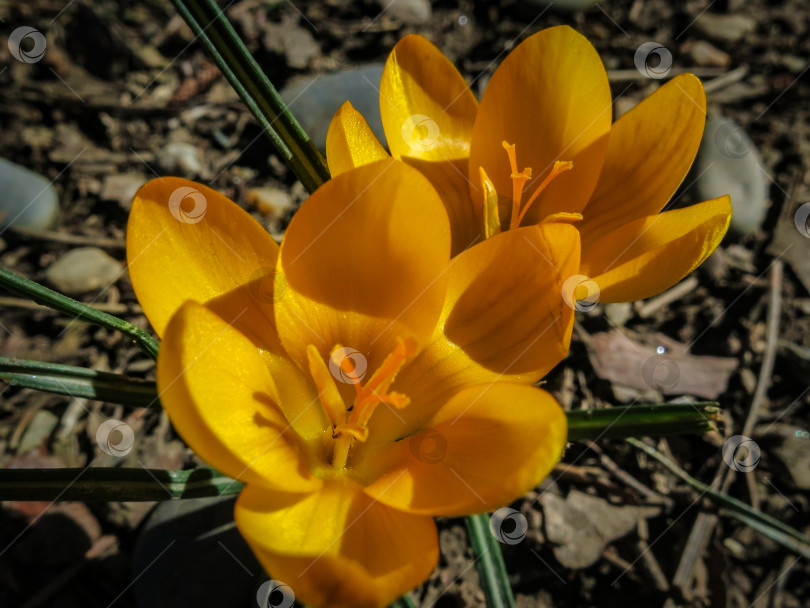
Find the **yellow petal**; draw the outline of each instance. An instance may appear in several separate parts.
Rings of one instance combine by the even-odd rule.
[[[629,221],[658,213],[671,198],[689,170],[699,147],[705,122],[706,100],[701,82],[692,74],[681,74],[669,81],[618,120],[612,127],[606,161],[595,190],[584,212],[585,220],[578,227],[582,233],[584,242],[595,240]]]
[[[411,335],[424,344],[435,328],[445,291],[450,241],[447,216],[435,191],[420,173],[398,161],[390,159],[356,168],[329,180],[306,201],[291,222],[281,248],[276,286],[284,293],[276,306],[276,318],[282,343],[302,368],[306,368],[306,346],[312,343],[326,360],[336,343],[360,351],[367,360],[368,368],[373,371],[395,346],[397,338]]]
[[[437,515],[462,515],[493,510],[523,495],[540,482],[560,459],[567,440],[567,420],[562,409],[550,394],[535,387],[504,382],[467,387],[457,394],[427,422],[424,429],[380,451],[370,463],[385,473],[364,490],[373,498],[385,504],[414,513]]]
[[[170,318],[187,299],[207,304],[228,322],[232,322],[259,345],[278,351],[278,341],[274,327],[272,306],[274,276],[278,247],[266,230],[237,205],[219,193],[201,184],[175,177],[151,180],[136,193],[127,226],[127,259],[133,287],[146,316],[161,337]]]
[[[389,156],[372,131],[364,117],[347,101],[336,112],[330,124],[326,140],[326,149],[328,165],[332,177],[356,167],[376,161],[385,159]]]
[[[724,196],[688,207],[634,220],[618,228],[595,243],[583,243],[583,250],[581,272],[591,278],[599,287],[599,301],[606,302],[630,301],[650,297],[667,289],[698,267],[718,245],[727,231],[731,215],[730,197]]]
[[[391,154],[397,158],[405,156],[435,161],[447,161],[468,157],[470,140],[477,107],[477,103],[466,82],[450,61],[434,46],[421,36],[411,35],[405,37],[396,45],[386,61],[381,81],[380,106],[383,125]]]
[[[467,181],[467,158],[448,161],[430,161],[417,158],[402,157],[404,162],[420,171],[431,183],[439,195],[449,217],[452,241],[451,248],[451,256],[455,256],[483,239],[484,218],[481,201],[476,205],[470,200],[469,185]]]
[[[371,441],[392,441],[412,433],[434,413],[437,403],[443,403],[467,384],[510,380],[530,384],[536,382],[562,360],[569,350],[575,309],[566,304],[562,288],[569,277],[577,274],[579,266],[579,238],[575,227],[561,223],[543,224],[502,232],[473,247],[451,260],[447,295],[438,332],[418,356],[401,371],[393,388],[411,398],[409,406],[400,411],[379,407],[369,423]]]
[[[283,495],[249,485],[240,494],[235,511],[236,525],[273,579],[289,584],[299,602],[316,607],[343,608],[381,608],[422,582],[430,575],[438,559],[438,541],[435,525],[431,518],[404,513],[374,501],[363,493],[353,482],[329,481],[321,491],[308,495]]]
[[[534,203],[523,221],[523,225],[528,225],[556,212],[581,212],[594,189],[604,160],[612,116],[610,91],[606,73],[595,49],[583,36],[567,26],[559,26],[540,31],[523,42],[510,53],[496,71],[486,89],[475,121],[468,169],[473,201],[483,200],[479,185],[479,166],[484,168],[501,196],[511,199],[512,185],[510,164],[501,142],[515,144],[519,169],[531,167],[533,179],[527,183],[523,195],[524,202],[550,172],[556,161],[573,161],[573,169],[555,178]],[[508,207],[501,210],[501,219],[509,221]]]
[[[322,481],[310,475],[304,443],[277,404],[281,399],[263,358],[252,342],[203,305],[189,301],[173,316],[166,329],[158,358],[157,381],[161,401],[175,428],[194,451],[212,466],[239,480],[292,491],[311,491],[320,487]],[[296,404],[287,399],[287,413],[311,412],[309,416],[321,415],[318,407],[306,408],[308,402]],[[327,428],[327,422],[322,420],[319,429]],[[280,384],[287,381],[287,377],[280,377]],[[296,424],[305,425],[300,416]]]
[[[567,354],[574,315],[562,296],[562,288],[566,279],[577,271],[579,264],[579,234],[573,226],[560,223],[545,223],[501,233],[469,249],[453,260],[443,316],[444,334],[449,340],[463,349],[473,362],[499,374],[511,376],[530,376],[536,381],[559,362]]]

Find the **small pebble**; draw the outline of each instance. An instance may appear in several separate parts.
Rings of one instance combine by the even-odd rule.
[[[747,34],[752,32],[756,29],[757,21],[753,18],[745,15],[737,14],[722,15],[710,13],[703,13],[697,20],[695,24],[698,29],[709,37],[719,40],[731,42],[737,41]]]
[[[729,66],[731,62],[731,58],[728,54],[717,48],[707,41],[699,40],[689,45],[688,50],[690,56],[696,64],[702,66],[725,67]]]
[[[59,417],[47,410],[40,409],[35,414],[26,428],[23,434],[17,449],[17,454],[23,454],[38,447],[49,438],[51,434],[59,423]]]
[[[59,210],[58,195],[50,180],[41,175],[13,162],[0,158],[0,180],[3,190],[3,195],[0,199],[0,230],[11,227],[33,230],[46,230],[52,227],[56,220]]]
[[[93,247],[81,247],[72,250],[63,255],[46,270],[46,277],[58,291],[68,295],[75,295],[106,287],[115,282],[122,274],[121,264],[99,248]]]
[[[622,302],[620,303],[610,303],[605,305],[605,314],[610,322],[617,327],[622,327],[633,317],[632,304],[628,302]]]
[[[319,149],[324,150],[328,128],[334,113],[347,99],[365,117],[376,136],[385,144],[379,107],[379,87],[382,74],[383,64],[370,64],[321,76],[307,77],[294,80],[280,91],[281,96]]]
[[[384,14],[392,17],[403,24],[416,25],[427,23],[430,19],[432,15],[431,5],[429,0],[393,0],[378,0],[378,4],[382,10]]]
[[[195,145],[183,142],[171,142],[160,150],[157,155],[157,161],[162,169],[172,174],[178,174],[183,176],[194,177],[199,175],[202,170],[202,166],[199,155],[199,151]]]
[[[100,198],[104,200],[116,201],[125,210],[129,210],[131,206],[133,198],[138,189],[148,181],[143,175],[136,173],[126,173],[106,176],[101,189]]]
[[[255,188],[248,191],[246,197],[248,204],[255,206],[259,212],[276,221],[281,220],[284,216],[293,206],[292,197],[286,192],[282,190],[274,188]]]
[[[718,117],[707,121],[695,168],[696,174],[700,176],[697,182],[697,190],[702,200],[714,198],[727,194],[731,195],[732,210],[731,229],[741,235],[751,234],[758,229],[765,216],[769,200],[769,181],[756,147],[742,128],[729,119]]]

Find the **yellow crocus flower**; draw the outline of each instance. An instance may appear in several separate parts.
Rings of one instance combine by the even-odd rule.
[[[391,155],[420,170],[440,193],[451,220],[454,255],[475,243],[521,227],[546,222],[571,222],[581,234],[581,265],[576,274],[591,278],[603,303],[647,298],[666,289],[700,265],[717,246],[728,228],[731,211],[728,195],[683,209],[661,212],[685,176],[697,152],[705,122],[706,103],[701,81],[688,73],[674,77],[613,124],[611,95],[607,75],[595,49],[584,37],[566,25],[539,31],[513,49],[494,73],[479,104],[455,66],[424,38],[412,34],[399,42],[385,64],[380,90],[381,115]],[[327,158],[332,175],[388,156],[363,119],[348,103],[335,114],[327,140]]]
[[[384,606],[428,577],[437,562],[439,549],[433,516],[482,513],[508,503],[534,487],[558,461],[566,441],[566,416],[550,394],[529,385],[558,361],[568,347],[561,326],[570,326],[572,312],[559,298],[562,281],[579,266],[578,235],[569,224],[551,223],[512,230],[515,239],[492,239],[450,260],[450,226],[443,203],[428,179],[405,164],[389,158],[346,171],[319,188],[294,216],[280,248],[257,222],[232,201],[204,185],[177,178],[155,179],[135,196],[127,231],[127,255],[133,287],[147,317],[162,340],[156,372],[160,399],[178,433],[201,458],[223,472],[246,483],[234,507],[237,526],[271,576],[291,587],[299,600],[313,606]],[[530,249],[549,260],[546,270],[526,279]],[[527,256],[511,259],[516,246]]]

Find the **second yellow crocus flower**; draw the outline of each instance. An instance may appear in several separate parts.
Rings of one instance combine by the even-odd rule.
[[[572,28],[561,26],[540,31],[517,46],[496,69],[479,104],[454,65],[421,36],[408,36],[398,43],[386,62],[380,89],[381,115],[391,155],[420,170],[439,192],[451,219],[454,255],[483,240],[520,227],[553,222],[570,222],[581,234],[581,265],[577,273],[591,278],[603,303],[647,298],[670,287],[702,263],[717,246],[727,229],[732,209],[727,195],[683,209],[661,212],[685,176],[697,152],[705,121],[705,97],[700,80],[689,74],[678,75],[612,124],[612,103],[607,74],[593,46]],[[346,103],[335,116],[327,140],[327,157],[332,174],[387,156],[361,116]]]

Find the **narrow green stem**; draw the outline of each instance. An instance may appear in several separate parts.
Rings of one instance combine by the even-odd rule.
[[[639,405],[568,411],[569,441],[610,439],[643,436],[657,436],[694,433],[701,434],[715,429],[715,423],[721,419],[721,411],[713,401],[689,404],[671,404]]]
[[[190,27],[200,43],[244,102],[271,140],[278,152],[308,191],[312,192],[330,177],[325,160],[312,141],[286,106],[280,96],[214,0],[171,0],[178,12]]]
[[[185,471],[153,470],[142,468],[88,468],[43,469],[0,469],[0,501],[5,500],[47,501],[56,500],[83,501],[155,501],[186,498],[197,498],[237,494],[244,485],[208,467]]]
[[[477,514],[465,518],[468,534],[475,559],[475,564],[485,596],[488,608],[514,608],[515,604],[499,543],[490,530],[490,518],[488,514]]]
[[[705,495],[719,506],[727,510],[728,514],[770,538],[790,550],[810,560],[810,538],[780,521],[764,513],[755,510],[744,502],[716,490],[709,485],[691,476],[665,455],[646,443],[634,438],[628,438],[626,442],[645,453],[657,461],[673,474],[699,492]]]
[[[24,360],[16,360],[0,357],[0,379],[14,385],[79,398],[83,398],[137,407],[148,407],[159,402],[155,382],[130,378],[126,376],[79,367],[59,364]]]
[[[88,322],[121,332],[136,341],[140,348],[152,358],[156,360],[159,347],[159,343],[144,330],[128,322],[106,313],[97,310],[92,307],[56,292],[4,268],[0,268],[0,284],[10,290],[25,296],[38,303]]]
[[[408,595],[404,595],[399,598],[389,605],[389,608],[415,608],[414,604]]]

